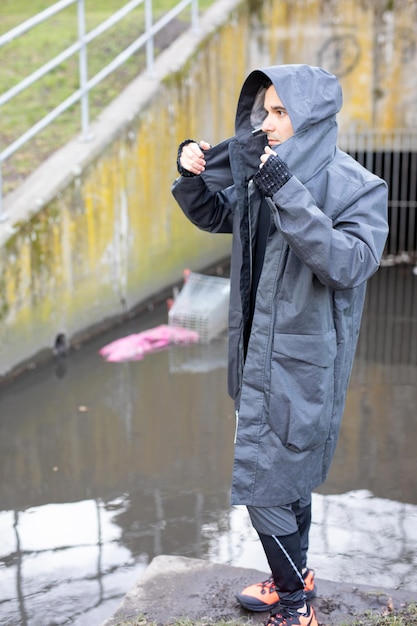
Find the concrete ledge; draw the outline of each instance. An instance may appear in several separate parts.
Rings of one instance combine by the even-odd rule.
[[[221,620],[240,620],[247,625],[249,616],[252,624],[261,624],[265,622],[268,613],[249,613],[241,608],[235,598],[235,594],[249,584],[265,579],[269,575],[255,570],[211,563],[201,560],[182,557],[161,555],[153,559],[143,576],[127,594],[115,614],[101,626],[115,626],[123,620],[143,615],[150,622],[154,622],[160,626],[171,624],[175,620],[186,618],[192,621],[203,620],[209,623]],[[368,611],[383,612],[391,602],[396,610],[404,604],[415,601],[410,591],[388,590],[377,587],[334,582],[316,579],[318,594],[312,603],[315,608],[320,626],[337,626],[355,621],[355,616]]]

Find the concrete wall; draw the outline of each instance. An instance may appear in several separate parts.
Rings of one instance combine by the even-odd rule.
[[[321,66],[337,75],[342,83],[344,95],[344,107],[339,119],[342,132],[373,130],[377,132],[417,127],[417,111],[415,105],[417,94],[417,33],[415,27],[417,16],[417,4],[416,0],[297,0],[268,0],[261,3],[257,33],[252,32],[251,62],[258,58],[259,64],[308,63]]]
[[[21,187],[6,198],[5,209],[10,219],[0,224],[0,378],[18,370],[23,363],[41,353],[49,354],[57,336],[62,332],[71,342],[87,336],[91,327],[124,314],[180,279],[185,266],[198,270],[229,255],[230,237],[201,233],[186,221],[170,194],[170,185],[176,176],[175,161],[178,143],[188,137],[207,139],[213,143],[233,134],[234,114],[242,80],[252,68],[278,63],[305,62],[321,65],[339,75],[345,92],[345,105],[339,121],[343,130],[416,126],[417,73],[410,70],[416,59],[415,2],[394,3],[323,0],[220,0],[202,17],[199,33],[186,33],[157,59],[154,77],[142,76],[132,83],[93,125],[93,139],[87,144],[75,139],[35,171]]]
[[[93,128],[93,140],[86,144],[76,139],[46,162],[17,191],[6,198],[5,209],[10,218],[0,226],[0,376],[5,376],[29,359],[50,354],[57,336],[62,332],[72,342],[88,334],[91,327],[124,314],[170,285],[181,280],[183,268],[200,269],[228,256],[230,247],[230,236],[212,236],[199,231],[188,222],[171,196],[170,187],[177,174],[175,163],[178,144],[187,137],[207,137],[213,142],[233,133],[235,103],[247,62],[243,38],[236,55],[236,44],[245,28],[245,18],[233,10],[240,4],[235,0],[221,0],[206,14],[198,33],[187,33],[174,43],[155,63],[155,77],[141,76],[104,112]]]

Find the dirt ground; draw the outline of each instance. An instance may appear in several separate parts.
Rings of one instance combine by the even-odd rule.
[[[249,613],[240,607],[235,598],[235,594],[249,584],[266,578],[265,572],[219,564],[214,564],[196,559],[163,555],[155,558],[133,588],[127,594],[114,616],[105,622],[102,626],[114,626],[123,618],[129,618],[139,615],[145,615],[148,621],[164,626],[176,619],[185,618],[191,620],[223,621],[242,619],[243,624],[250,616],[252,624],[264,624],[268,613]],[[312,601],[320,626],[338,626],[354,621],[355,617],[367,611],[383,612],[389,606],[398,609],[405,603],[415,601],[416,594],[408,591],[382,589],[377,587],[334,582],[316,579],[317,597]]]

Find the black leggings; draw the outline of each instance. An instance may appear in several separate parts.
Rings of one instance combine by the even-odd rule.
[[[311,495],[306,497],[288,505],[271,507],[259,507],[249,506],[247,507],[251,520],[253,526],[258,534],[282,536],[289,535],[298,531],[300,535],[301,553],[301,566],[303,569],[307,567],[307,556],[309,544],[309,534],[311,522]]]
[[[248,511],[253,525],[261,540],[280,598],[281,604],[296,608],[300,607],[305,603],[304,584],[301,571],[307,566],[307,554],[309,542],[309,531],[311,523],[311,496],[288,505],[271,507],[258,507],[248,506]]]
[[[287,606],[297,608],[301,607],[305,603],[304,582],[301,572],[301,558],[300,535],[298,531],[291,535],[281,536],[269,536],[258,533],[264,549],[280,599],[281,604]]]

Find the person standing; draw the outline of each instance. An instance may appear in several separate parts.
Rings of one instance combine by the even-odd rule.
[[[318,626],[315,612],[309,601],[315,592],[314,571],[307,567],[308,537],[311,519],[311,492],[326,479],[336,447],[359,330],[367,281],[379,267],[387,236],[387,184],[337,147],[337,115],[342,105],[342,88],[334,75],[318,67],[302,64],[274,66],[252,71],[243,84],[237,106],[234,136],[213,147],[206,141],[185,140],[178,148],[177,165],[180,176],[172,185],[172,194],[189,220],[205,232],[233,234],[230,279],[228,390],[235,403],[236,427],[231,498],[232,505],[245,505],[262,545],[271,570],[271,580],[248,587],[235,597],[248,610],[271,610],[267,626]]]

